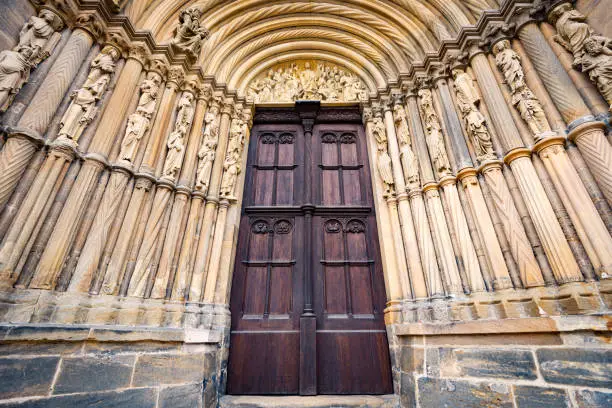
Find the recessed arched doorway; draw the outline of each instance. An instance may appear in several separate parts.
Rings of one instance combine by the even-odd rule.
[[[358,107],[320,107],[318,102],[297,102],[294,108],[257,108],[249,149],[245,191],[230,303],[232,320],[228,381],[228,394],[389,394],[393,392],[388,346],[384,321],[385,294],[365,137]]]

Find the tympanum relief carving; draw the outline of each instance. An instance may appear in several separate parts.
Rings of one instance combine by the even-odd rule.
[[[474,85],[472,77],[460,68],[453,68],[452,73],[454,80],[454,88],[456,95],[456,102],[463,118],[465,127],[476,152],[477,159],[481,162],[497,159],[493,150],[491,135],[490,135],[484,115],[479,111],[480,97]]]
[[[421,88],[418,92],[419,109],[422,117],[426,135],[426,140],[433,166],[439,177],[443,177],[450,174],[451,169],[444,142],[440,121],[435,110],[433,103],[433,98],[431,90],[427,88]]]
[[[154,71],[150,71],[147,75],[145,80],[141,83],[140,88],[141,93],[136,111],[129,116],[125,133],[121,146],[119,158],[123,161],[132,162],[141,140],[149,129],[152,117],[155,110],[160,91],[160,86],[162,79],[160,74]]]
[[[370,137],[373,137],[376,143],[377,149],[377,163],[378,171],[384,186],[383,197],[387,198],[394,194],[394,183],[391,159],[388,153],[388,141],[384,122],[382,116],[382,112],[379,110],[375,110],[371,126],[369,127],[370,133]],[[366,115],[371,116],[369,111]]]
[[[610,106],[612,112],[612,39],[596,34],[592,28],[586,23],[586,17],[578,11],[574,9],[571,3],[564,3],[553,9],[548,18],[557,30],[556,41],[573,54],[573,66],[588,74]]]
[[[87,126],[94,118],[98,111],[97,104],[106,90],[116,67],[116,62],[120,56],[119,51],[113,46],[106,46],[91,63],[90,71],[84,84],[70,95],[72,100],[61,120],[58,140],[70,140],[76,143]]]
[[[173,181],[175,181],[181,168],[185,149],[185,138],[189,131],[194,115],[194,106],[193,108],[194,95],[190,92],[184,91],[178,103],[178,110],[173,131],[168,135],[167,146],[168,150],[164,164],[162,175],[163,178]]]
[[[253,80],[247,88],[247,98],[255,103],[276,102],[292,102],[298,100],[319,100],[329,102],[353,102],[367,99],[367,90],[364,84],[356,75],[330,63],[314,61],[297,61],[290,64],[280,64],[270,69]]]
[[[49,10],[44,9],[36,16],[32,16],[28,22],[24,25],[20,33],[18,44],[10,50],[0,51],[0,112],[6,111],[21,88],[28,80],[31,69],[35,67],[42,61],[48,57],[62,35],[58,31],[63,27],[63,23],[59,16]]]
[[[234,118],[231,123],[230,136],[227,152],[224,162],[224,170],[221,182],[220,191],[220,197],[230,200],[235,200],[234,192],[238,176],[241,172],[242,168],[242,156],[247,130],[247,124],[240,118]]]
[[[540,102],[532,91],[527,85],[524,78],[524,73],[519,55],[512,49],[509,40],[501,40],[493,46],[493,52],[495,56],[496,65],[503,74],[507,85],[510,89],[512,97],[512,103],[519,112],[523,120],[525,121],[536,140],[555,134],[551,129]]]

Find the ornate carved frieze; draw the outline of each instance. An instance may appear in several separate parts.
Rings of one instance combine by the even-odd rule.
[[[198,156],[199,160],[196,177],[196,183],[195,188],[200,191],[206,194],[208,190],[213,164],[216,156],[216,150],[218,143],[219,134],[220,116],[219,112],[220,108],[218,101],[214,101],[210,108],[207,112],[204,119],[204,127],[201,146],[198,152]]]
[[[156,107],[157,101],[160,95],[160,87],[162,79],[161,75],[155,71],[148,72],[145,80],[141,83],[140,90],[141,93],[136,111],[128,117],[127,127],[122,142],[119,157],[120,161],[132,162],[137,151],[140,141],[144,136],[150,127],[152,117]]]
[[[555,26],[557,33],[554,39],[570,52],[574,57],[573,66],[587,74],[591,80],[597,87],[609,104],[612,112],[612,39],[595,33],[593,29],[586,23],[586,17],[578,11],[574,9],[571,3],[566,2],[552,9],[549,14],[549,21]]]
[[[116,67],[116,62],[120,56],[120,51],[114,46],[105,46],[92,62],[90,66],[90,71],[84,84],[70,95],[72,100],[61,120],[58,139],[62,141],[69,140],[76,144],[84,130],[97,114],[98,109],[97,104],[104,94],[109,84]]]
[[[194,111],[193,102],[195,98],[191,92],[184,91],[178,104],[178,111],[173,130],[168,137],[167,144],[168,149],[162,173],[162,178],[174,181],[177,177],[182,165],[183,158],[185,150],[185,138],[189,131],[194,115]]]
[[[254,79],[248,86],[247,99],[256,103],[277,102],[292,102],[298,100],[319,100],[327,102],[353,102],[367,99],[367,89],[358,76],[330,63],[318,61],[295,61],[291,63],[278,64]]]
[[[207,38],[209,34],[207,29],[201,25],[200,18],[202,15],[202,11],[196,7],[191,7],[182,11],[179,15],[179,24],[174,32],[174,36],[170,43],[172,49],[176,52],[186,54],[186,55],[191,64],[197,59],[200,52],[203,40]]]
[[[480,162],[496,159],[491,138],[484,115],[479,111],[480,97],[473,83],[473,78],[460,67],[455,67],[452,71],[454,82],[453,86],[456,94],[456,102],[462,117],[464,121],[464,125],[476,152],[477,158]]]
[[[37,16],[32,16],[28,22],[23,26],[19,36],[19,43],[10,50],[0,51],[0,112],[4,112],[9,107],[17,93],[28,80],[31,69],[35,67],[42,61],[48,57],[61,37],[59,31],[64,26],[60,17],[50,10],[42,9]]]
[[[440,121],[434,107],[432,93],[429,88],[423,87],[418,90],[418,96],[419,108],[425,129],[426,137],[426,141],[435,171],[437,172],[439,178],[449,175],[451,171],[450,163],[448,157],[445,146]]]
[[[554,135],[539,100],[525,82],[524,73],[519,55],[512,49],[509,40],[502,40],[493,45],[493,52],[495,56],[496,65],[504,76],[505,82],[511,91],[512,99],[512,103],[519,112],[523,120],[526,122],[536,141],[544,137]]]

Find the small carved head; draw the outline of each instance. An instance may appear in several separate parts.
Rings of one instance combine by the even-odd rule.
[[[505,50],[510,49],[510,42],[507,40],[503,40],[498,42],[494,45],[492,50],[494,55],[496,55]]]

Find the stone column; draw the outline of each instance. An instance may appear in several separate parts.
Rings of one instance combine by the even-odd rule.
[[[536,83],[535,89],[541,90],[540,82],[534,72],[524,73],[520,59],[508,40],[502,38],[493,42],[492,49],[496,59],[490,64],[499,69],[497,79],[501,87],[504,81],[502,75],[507,78],[506,83],[512,95],[504,91],[504,96],[509,106],[513,103],[526,126],[521,126],[522,132],[530,131],[528,138],[535,141],[534,149],[540,157],[572,221],[593,265],[600,275],[609,276],[612,265],[612,240],[576,170],[569,159],[564,148],[565,138],[553,132],[539,100],[526,82]]]
[[[396,191],[400,224],[404,246],[404,252],[409,270],[410,278],[408,281],[408,276],[401,276],[404,298],[410,298],[416,296],[414,292],[415,288],[410,284],[415,280],[415,276],[418,276],[417,281],[424,282],[422,265],[418,248],[418,242],[411,213],[401,159],[399,150],[392,109],[393,105],[391,101],[384,101],[384,121],[387,133],[389,154],[391,158],[394,182]],[[411,174],[405,178],[418,178],[418,168],[416,168],[416,174]],[[424,293],[421,288],[420,293]]]
[[[44,143],[43,137],[57,109],[76,76],[92,45],[96,36],[100,34],[100,27],[96,24],[77,26],[72,33],[66,45],[62,50],[15,128],[9,129],[8,139],[0,152],[0,211],[4,208],[12,193],[38,147]]]
[[[178,256],[177,265],[172,267],[176,270],[173,284],[172,299],[179,300],[184,300],[188,292],[190,275],[192,272],[192,268],[196,251],[197,237],[196,233],[198,224],[201,216],[201,210],[204,197],[198,190],[191,194],[191,204],[188,212],[187,223],[184,229],[182,242]],[[184,164],[178,184],[191,190],[194,185],[194,174],[198,158],[198,152],[201,148],[204,123],[204,117],[207,111],[212,94],[210,85],[207,84],[200,87],[198,91],[198,98],[194,120],[191,131]]]
[[[507,153],[504,159],[514,173],[517,183],[542,243],[558,283],[565,283],[573,281],[579,281],[583,279],[575,259],[565,238],[533,165],[530,159],[530,151],[523,147],[519,133],[486,57],[480,50],[474,47],[471,51],[471,64],[482,92],[494,125],[503,147]]]
[[[528,22],[519,28],[518,35],[523,46],[546,88],[564,119],[568,125],[569,137],[578,147],[608,202],[612,205],[612,147],[606,138],[604,132],[605,127],[604,123],[596,120],[587,106],[567,73],[537,25],[533,22]]]
[[[189,301],[199,302],[202,298],[205,287],[209,289],[209,280],[212,287],[208,293],[210,301],[214,300],[214,291],[216,283],[216,276],[209,278],[209,269],[207,269],[213,231],[217,217],[217,208],[219,205],[219,197],[220,185],[223,172],[223,164],[229,140],[230,125],[234,108],[234,102],[228,99],[223,105],[221,112],[221,117],[219,131],[219,141],[216,151],[216,157],[213,165],[203,218],[201,222],[200,236],[197,248],[193,275],[189,291]]]

